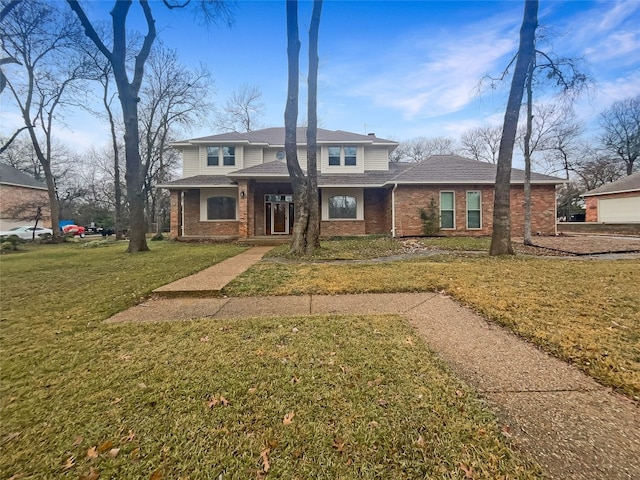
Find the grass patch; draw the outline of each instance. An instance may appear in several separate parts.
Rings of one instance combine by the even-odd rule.
[[[419,239],[420,243],[426,246],[437,250],[456,251],[489,251],[491,241],[491,237],[423,237]]]
[[[366,237],[342,237],[329,240],[322,240],[320,248],[316,249],[314,253],[311,257],[305,257],[304,260],[320,261],[343,260],[351,260],[370,259],[389,256],[401,253],[403,247],[398,242],[388,237],[364,236]],[[289,249],[289,245],[281,245],[268,252],[266,258],[299,259],[298,257],[288,254]]]
[[[506,446],[494,419],[477,397],[442,367],[403,319],[393,316],[330,316],[274,319],[212,320],[136,325],[105,325],[101,320],[139,300],[156,287],[228,257],[241,249],[231,245],[199,245],[157,242],[151,252],[127,255],[122,245],[86,248],[71,244],[31,247],[27,252],[2,258],[0,285],[2,293],[0,396],[2,400],[0,478],[78,478],[95,470],[103,478],[149,478],[156,472],[168,478],[262,478],[269,462],[268,478],[464,478],[464,470],[472,469],[477,478],[539,478],[541,472]]]
[[[574,363],[591,376],[631,396],[640,396],[640,299],[636,292],[640,281],[640,264],[636,261],[594,261],[521,257],[509,258],[440,256],[398,262],[339,265],[298,263],[280,264],[259,263],[229,285],[226,292],[232,295],[253,295],[322,294],[439,291],[443,290],[484,315],[506,326],[557,356]]]

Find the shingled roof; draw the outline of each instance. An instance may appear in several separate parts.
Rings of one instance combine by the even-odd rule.
[[[0,163],[0,184],[16,186],[36,189],[47,190],[46,184],[37,180],[21,171],[7,164]]]
[[[391,186],[395,184],[417,184],[421,185],[436,184],[495,184],[497,165],[469,159],[454,155],[440,155],[430,157],[418,163],[389,163],[389,171],[366,171],[362,173],[335,173],[318,175],[318,186],[323,187],[335,186],[340,187],[376,187]],[[223,176],[200,175],[171,182],[158,186],[168,188],[196,188],[200,187],[232,185],[235,179],[246,179],[257,178],[279,180],[289,180],[289,174],[285,162],[277,160],[235,171]],[[565,183],[561,178],[535,173],[531,173],[531,184],[550,184],[554,185]],[[511,184],[524,184],[524,170],[512,169]]]
[[[263,145],[273,147],[280,147],[284,148],[285,138],[285,129],[282,127],[274,127],[248,132],[232,132],[185,140],[173,143],[174,146],[185,146],[197,144],[206,144],[219,143]],[[379,138],[372,134],[368,135],[363,135],[339,130],[333,131],[319,128],[317,131],[317,140],[318,144],[329,143],[347,143],[397,146],[398,142]],[[298,145],[306,145],[306,127],[299,127],[296,132]]]
[[[640,191],[640,172],[637,172],[620,179],[584,193],[583,196],[593,196],[616,193]]]

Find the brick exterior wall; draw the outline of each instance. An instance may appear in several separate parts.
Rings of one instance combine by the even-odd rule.
[[[637,192],[629,192],[599,195],[595,196],[591,196],[585,197],[585,203],[586,211],[585,222],[598,222],[598,200],[600,199],[623,198],[636,197],[640,194],[636,191]]]
[[[391,202],[390,189],[364,189],[364,210],[365,234],[390,234],[391,228]]]
[[[486,236],[492,233],[493,207],[493,185],[453,185],[423,186],[399,185],[395,192],[396,236],[421,236],[423,232],[419,211],[420,207],[427,208],[432,197],[439,204],[440,191],[453,191],[455,195],[455,230],[440,230],[440,234],[450,236]],[[238,221],[200,221],[200,191],[196,189],[184,191],[184,235],[195,237],[238,237],[243,238],[266,235],[264,195],[269,194],[292,194],[291,184],[259,183],[252,181],[239,181],[240,192],[245,191],[245,198],[239,198],[239,208],[240,216]],[[364,189],[364,220],[321,221],[321,233],[323,237],[332,236],[376,234],[387,234],[391,232],[391,189]],[[532,190],[532,234],[556,235],[556,205],[554,185],[533,185]],[[512,236],[523,236],[524,211],[523,204],[524,191],[522,186],[513,186],[511,192]],[[466,229],[466,191],[481,191],[482,229]],[[171,191],[171,237],[180,236],[180,191]]]
[[[453,191],[455,198],[455,229],[446,229],[440,230],[440,234],[450,236],[484,236],[492,234],[493,206],[493,185],[441,185],[437,187],[429,186],[415,186],[399,185],[395,192],[396,214],[396,236],[417,236],[422,235],[422,223],[419,213],[419,208],[427,208],[433,197],[439,206],[439,195],[441,191]],[[532,190],[532,234],[555,235],[555,185],[533,185]],[[523,204],[524,190],[522,186],[513,186],[511,190],[511,208],[512,236],[523,236],[524,212]],[[481,229],[466,229],[466,191],[481,191],[482,218]]]
[[[239,235],[239,221],[200,221],[200,189],[184,190],[184,207],[185,211],[184,226],[184,235],[188,237],[224,237],[228,236],[235,237]]]
[[[42,217],[38,225],[47,227],[51,226],[48,195],[47,191],[38,189],[2,184],[0,187],[0,217],[3,229],[28,224],[35,218],[37,206],[42,206]]]
[[[170,238],[176,238],[181,236],[181,216],[182,210],[181,195],[181,191],[177,190],[170,190]]]

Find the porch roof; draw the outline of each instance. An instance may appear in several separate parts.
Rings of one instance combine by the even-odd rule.
[[[220,186],[236,186],[236,182],[226,176],[212,175],[197,175],[199,176],[188,177],[157,185],[158,188],[181,188],[185,189],[196,188],[202,188]]]

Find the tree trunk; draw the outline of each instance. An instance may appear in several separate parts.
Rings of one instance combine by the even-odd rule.
[[[299,59],[300,43],[298,34],[297,1],[290,0],[286,2],[288,77],[288,92],[284,118],[285,124],[285,149],[287,166],[291,181],[294,194],[295,214],[290,253],[300,255],[304,255],[306,248],[306,233],[309,215],[307,180],[299,164],[297,156],[297,129],[299,86]]]
[[[105,86],[103,99],[103,103],[107,112],[109,121],[113,152],[114,178],[114,201],[115,205],[114,220],[115,240],[122,240],[123,236],[121,223],[122,201],[122,194],[120,180],[120,171],[119,152],[116,132],[115,119],[114,119],[110,104],[107,98],[108,90],[108,86]]]
[[[120,98],[125,129],[125,161],[126,167],[125,176],[127,195],[130,211],[129,232],[129,244],[126,252],[131,253],[149,250],[146,240],[146,233],[147,229],[144,212],[144,202],[143,181],[141,169],[141,160],[138,141],[139,137],[137,107],[137,98],[128,92],[124,95],[120,91]]]
[[[317,83],[319,59],[318,54],[318,47],[319,27],[322,8],[322,0],[315,0],[309,32],[309,63],[308,86],[308,116],[307,139],[307,165],[308,187],[308,203],[309,215],[306,239],[305,255],[312,255],[315,249],[320,246],[319,236],[320,232],[319,201],[317,178]]]
[[[524,245],[532,245],[531,232],[531,147],[530,143],[531,139],[533,123],[533,113],[532,108],[533,102],[532,97],[533,93],[532,88],[533,75],[536,61],[534,55],[529,68],[528,76],[526,81],[527,101],[527,107],[526,130],[524,140],[525,179],[524,180],[524,226],[523,241]]]
[[[494,200],[493,229],[490,255],[502,255],[514,253],[511,240],[510,197],[512,157],[520,109],[528,70],[535,54],[535,33],[537,25],[538,0],[526,0],[523,21],[520,32],[520,42],[517,59],[504,118],[503,127],[498,159]]]

